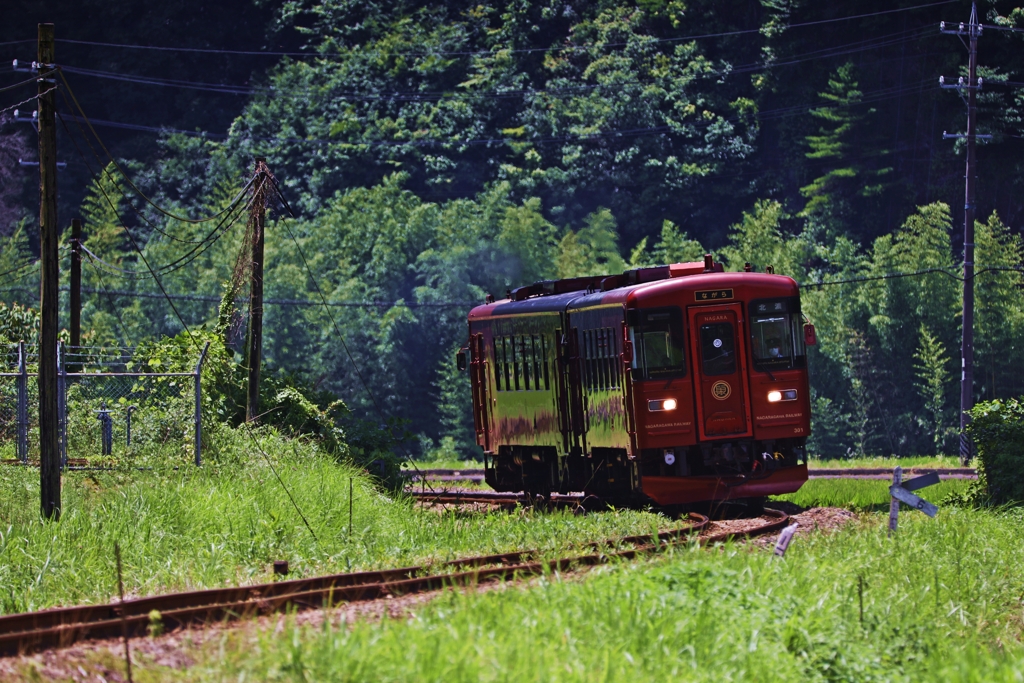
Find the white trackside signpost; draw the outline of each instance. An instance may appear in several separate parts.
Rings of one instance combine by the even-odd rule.
[[[895,467],[893,475],[893,482],[889,489],[891,497],[889,523],[889,535],[896,531],[899,507],[901,502],[933,518],[938,514],[938,507],[914,494],[913,491],[940,483],[940,476],[934,472],[905,481],[902,480],[902,467]]]

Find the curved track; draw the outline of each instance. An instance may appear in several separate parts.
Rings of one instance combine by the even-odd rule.
[[[584,546],[590,553],[556,559],[543,559],[534,551],[472,557],[436,565],[334,575],[248,586],[155,596],[116,603],[53,609],[0,617],[0,655],[10,655],[64,647],[85,640],[144,635],[156,619],[165,630],[232,620],[294,609],[318,609],[344,602],[364,601],[499,580],[521,578],[603,564],[615,558],[630,559],[669,547],[694,542],[704,545],[770,533],[785,527],[789,516],[779,511],[765,510],[770,522],[750,529],[693,537],[708,529],[709,518],[691,512],[689,524],[657,534],[612,539]]]
[[[892,479],[892,468],[814,468],[809,470],[809,479]],[[484,471],[480,469],[422,469],[411,474],[410,481],[420,481],[424,479],[429,481],[450,482],[454,481],[480,483],[484,483]],[[939,474],[941,479],[977,479],[977,471],[973,468],[947,468],[907,467],[904,475],[920,475],[934,473]]]

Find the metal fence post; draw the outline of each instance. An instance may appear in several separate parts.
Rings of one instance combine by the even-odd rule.
[[[58,340],[57,351],[58,409],[58,438],[61,463],[61,471],[65,470],[67,466],[68,451],[67,436],[67,376],[65,344]]]
[[[201,466],[201,442],[202,434],[201,411],[201,376],[202,366],[210,344],[208,340],[201,352],[196,364],[194,377],[195,393],[195,412],[194,416],[195,428],[195,442],[194,446],[196,466]]]
[[[28,376],[25,344],[23,340],[18,346],[18,352],[17,407],[17,456],[22,463],[27,463],[28,459],[28,394],[27,390]]]

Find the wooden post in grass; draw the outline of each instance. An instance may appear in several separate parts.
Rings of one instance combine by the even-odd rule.
[[[890,538],[897,529],[898,522],[899,500],[891,496],[889,520],[889,529],[888,534]],[[902,482],[902,467],[896,466],[893,472],[893,485],[898,487]]]
[[[264,231],[268,176],[264,157],[256,157],[255,162],[256,180],[254,186],[250,220],[252,227],[251,264],[249,316],[248,371],[247,403],[246,418],[247,422],[255,422],[259,413],[259,388],[262,344],[263,310]]]
[[[128,630],[126,615],[124,609],[124,594],[122,564],[121,554],[120,550],[119,543],[115,542],[115,554],[121,613],[122,637],[124,646],[127,678],[129,683],[133,683]]]

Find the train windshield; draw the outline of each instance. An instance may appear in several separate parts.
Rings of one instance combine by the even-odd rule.
[[[633,348],[632,375],[635,380],[668,378],[685,376],[686,372],[682,312],[677,306],[663,308],[634,310],[630,311],[630,327],[629,332]]]
[[[806,359],[799,302],[796,297],[775,300],[759,300],[751,304],[750,326],[751,332],[751,348],[755,369],[771,371],[805,367]]]

